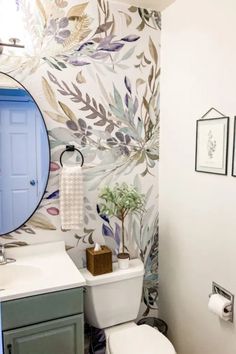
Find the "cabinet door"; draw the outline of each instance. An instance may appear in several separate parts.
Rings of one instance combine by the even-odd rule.
[[[76,315],[35,325],[24,327],[15,330],[3,331],[4,347],[4,354],[83,354],[84,350],[83,315]]]

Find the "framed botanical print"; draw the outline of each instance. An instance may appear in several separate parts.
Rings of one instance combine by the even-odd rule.
[[[229,121],[229,117],[224,117],[220,118],[216,118],[204,119],[197,120],[196,131],[196,144],[195,167],[196,172],[202,172],[215,174],[226,175],[227,173],[228,147]]]
[[[232,176],[235,177],[236,177],[236,116],[234,119],[234,132],[233,143],[233,147],[232,164]]]

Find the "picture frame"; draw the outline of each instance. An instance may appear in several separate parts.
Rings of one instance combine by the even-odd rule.
[[[236,115],[234,118],[234,127],[233,144],[232,161],[232,170],[231,175],[234,177],[236,177],[236,150],[235,152],[236,148]]]
[[[196,125],[196,139],[195,162],[195,171],[198,172],[208,173],[222,175],[227,175],[228,161],[228,150],[229,128],[229,117],[222,117],[218,118],[214,118],[202,119],[197,120]],[[236,162],[235,167],[236,169]]]

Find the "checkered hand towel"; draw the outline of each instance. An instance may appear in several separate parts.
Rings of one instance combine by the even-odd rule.
[[[80,166],[77,165],[73,166],[64,166],[61,171],[60,180],[60,207],[61,225],[62,229],[67,230],[77,230],[83,228],[83,219],[84,215],[83,210],[83,181],[82,170]]]

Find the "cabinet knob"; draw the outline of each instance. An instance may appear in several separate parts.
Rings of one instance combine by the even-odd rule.
[[[12,345],[10,344],[7,345],[8,354],[12,354]]]

